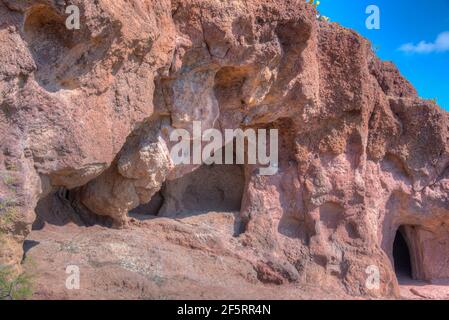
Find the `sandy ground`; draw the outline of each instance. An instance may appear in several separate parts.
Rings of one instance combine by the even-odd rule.
[[[88,227],[78,226],[72,223],[61,225],[46,224],[42,229],[33,231],[25,243],[26,256],[24,266],[28,273],[33,275],[35,291],[33,299],[296,299],[355,299],[342,292],[318,287],[289,284],[278,285],[261,283],[253,266],[252,253],[233,236],[235,225],[235,214],[214,212],[183,219],[156,218],[142,215],[140,220],[135,219],[128,229],[118,230],[98,226]],[[401,294],[404,299],[449,299],[449,283],[437,283],[429,284],[401,277]],[[79,269],[80,283],[79,289],[68,290],[66,285],[71,265]]]
[[[402,276],[398,279],[400,284],[400,292],[403,299],[410,299],[414,300],[418,299],[433,300],[449,300],[449,280],[445,281],[435,282],[431,283],[417,280],[413,280],[407,277]]]

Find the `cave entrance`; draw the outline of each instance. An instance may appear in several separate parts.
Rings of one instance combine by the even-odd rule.
[[[408,280],[413,278],[412,273],[412,268],[411,255],[410,251],[409,246],[406,240],[406,235],[404,229],[404,227],[400,227],[396,232],[395,239],[393,245],[393,258],[395,271],[398,281],[401,282],[408,279]]]
[[[161,208],[163,206],[164,200],[161,190],[155,194],[153,196],[149,202],[144,204],[139,205],[138,207],[133,209],[128,213],[130,217],[137,218],[135,219],[142,220],[146,220],[146,219],[154,217],[158,215]]]
[[[213,211],[222,212],[240,212],[245,183],[243,165],[225,165],[213,164],[211,165],[203,165],[196,170],[178,179],[167,182],[163,192],[165,200],[162,210],[164,214],[169,216],[178,215],[205,213]]]
[[[160,191],[154,195],[150,202],[142,205],[130,211],[130,216],[140,219],[140,220],[157,216],[170,217],[189,216],[203,213],[214,212],[240,212],[244,190],[245,182],[243,165],[222,165],[216,164],[208,165],[204,164],[197,169],[177,179],[166,181]]]

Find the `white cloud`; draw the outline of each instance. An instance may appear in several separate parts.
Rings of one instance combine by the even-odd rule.
[[[417,44],[409,43],[404,44],[398,49],[401,51],[407,53],[415,53],[424,54],[436,52],[444,52],[449,51],[449,31],[446,31],[439,34],[437,38],[434,42],[430,42],[422,41]]]

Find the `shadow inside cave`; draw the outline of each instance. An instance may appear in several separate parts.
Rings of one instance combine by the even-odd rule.
[[[180,220],[196,216],[208,214],[213,212],[233,215],[234,224],[233,229],[234,237],[241,234],[246,230],[246,225],[240,215],[245,183],[244,170],[242,165],[204,165],[178,179],[166,181],[160,191],[156,193],[148,203],[139,206],[129,212],[129,216],[142,221],[162,217]]]
[[[85,208],[77,201],[75,201],[76,190],[68,190],[64,188],[59,188],[59,189],[51,193],[39,200],[35,209],[36,214],[36,218],[32,225],[32,230],[42,230],[45,226],[47,224],[58,226],[64,226],[70,223],[73,223],[78,226],[87,227],[95,225],[99,225],[112,228],[113,222],[111,218],[104,216],[95,215]]]
[[[393,255],[395,272],[399,283],[401,284],[413,279],[412,274],[411,257],[408,245],[400,228],[397,232],[395,238],[393,245]]]

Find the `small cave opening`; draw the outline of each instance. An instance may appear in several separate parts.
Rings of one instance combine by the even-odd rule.
[[[29,250],[36,246],[40,243],[35,237],[39,238],[39,232],[45,233],[48,226],[55,227],[63,227],[72,224],[81,227],[88,227],[96,225],[100,225],[104,227],[111,228],[113,224],[112,218],[108,217],[95,215],[79,203],[77,197],[77,189],[68,189],[64,187],[54,187],[51,191],[47,193],[38,200],[35,210],[36,217],[32,224],[30,233],[25,240],[23,244],[23,262]]]
[[[151,199],[148,203],[142,204],[135,208],[129,211],[128,215],[133,218],[140,220],[144,220],[158,216],[159,212],[162,207],[164,202],[164,198],[162,192],[163,186],[161,190],[153,195]]]
[[[165,180],[160,190],[154,194],[148,203],[141,204],[128,212],[128,216],[141,221],[159,218],[199,220],[214,220],[224,222],[223,224],[218,223],[218,228],[226,228],[232,225],[234,236],[238,236],[245,232],[247,219],[241,217],[242,202],[246,185],[245,172],[245,165],[239,163],[243,161],[237,157],[237,150],[239,146],[235,138],[232,142],[232,148],[227,149],[228,145],[222,148],[219,154],[211,153],[210,157],[218,157],[213,161],[209,158],[199,165],[191,165],[179,166],[171,177]],[[232,151],[232,159],[229,159],[228,151]],[[216,161],[221,154],[221,161]],[[242,157],[247,158],[246,154]]]
[[[214,91],[215,95],[218,102],[221,110],[235,110],[240,108],[247,103],[242,97],[243,95],[242,89],[246,80],[249,75],[249,68],[226,67],[222,67],[217,73],[215,77]]]
[[[72,213],[73,209],[70,198],[71,195],[69,190],[63,187],[55,189],[55,190],[39,200],[35,209],[36,218],[32,226],[32,230],[42,230],[46,224],[61,226],[65,225],[73,221],[73,217]]]
[[[167,182],[164,192],[166,201],[162,210],[165,214],[172,215],[194,214],[214,211],[219,212],[240,212],[245,182],[243,166],[239,165],[214,164],[208,165],[204,164],[196,170],[178,179]]]
[[[246,231],[246,227],[247,221],[241,217],[241,210],[245,185],[245,181],[244,166],[235,164],[204,164],[196,170],[178,179],[167,181],[166,185],[163,191],[164,199],[164,204],[160,212],[160,216],[183,219],[184,218],[204,216],[207,221],[208,217],[218,216],[222,218],[212,219],[214,228],[232,231],[233,237],[238,237]]]
[[[70,223],[73,223],[79,226],[87,226],[100,225],[108,227],[112,227],[112,221],[109,217],[96,215],[92,213],[79,202],[77,198],[77,189],[67,189],[63,187],[58,187],[39,200],[35,209],[36,218],[32,225],[32,230],[37,231],[42,230],[47,224],[55,226],[64,226]]]
[[[64,47],[68,47],[72,45],[71,36],[66,27],[64,17],[47,5],[36,5],[27,11],[24,22],[23,29],[26,39],[31,44],[31,48],[40,63],[52,63],[56,61],[53,60],[59,56],[52,53],[59,53]]]
[[[246,227],[246,223],[240,216],[241,207],[242,203],[245,185],[244,165],[211,164],[211,165],[204,164],[195,170],[179,178],[172,180],[167,180],[162,187],[160,191],[155,194],[149,202],[129,211],[128,215],[133,218],[143,221],[145,220],[163,217],[168,218],[180,219],[210,214],[215,214],[224,215],[228,217],[232,216],[233,224],[233,236],[237,237],[245,231]]]
[[[143,220],[157,216],[173,217],[184,216],[188,216],[210,212],[240,212],[244,189],[245,182],[243,165],[228,165],[224,164],[220,165],[215,164],[209,165],[204,164],[195,170],[177,179],[166,181],[159,192],[154,195],[148,203],[142,204],[134,209],[130,210],[129,215],[135,219]]]
[[[405,238],[403,228],[399,228],[395,235],[395,239],[393,245],[393,257],[395,272],[399,282],[412,279],[412,272],[411,257],[409,247]]]
[[[65,18],[49,6],[45,5],[35,5],[26,14],[23,29],[25,37],[38,68],[36,72],[36,79],[42,86],[51,91],[57,91],[58,87],[54,78],[55,71],[60,67],[60,60],[67,56],[68,50],[75,45],[72,37],[72,33],[68,31],[65,25]]]

